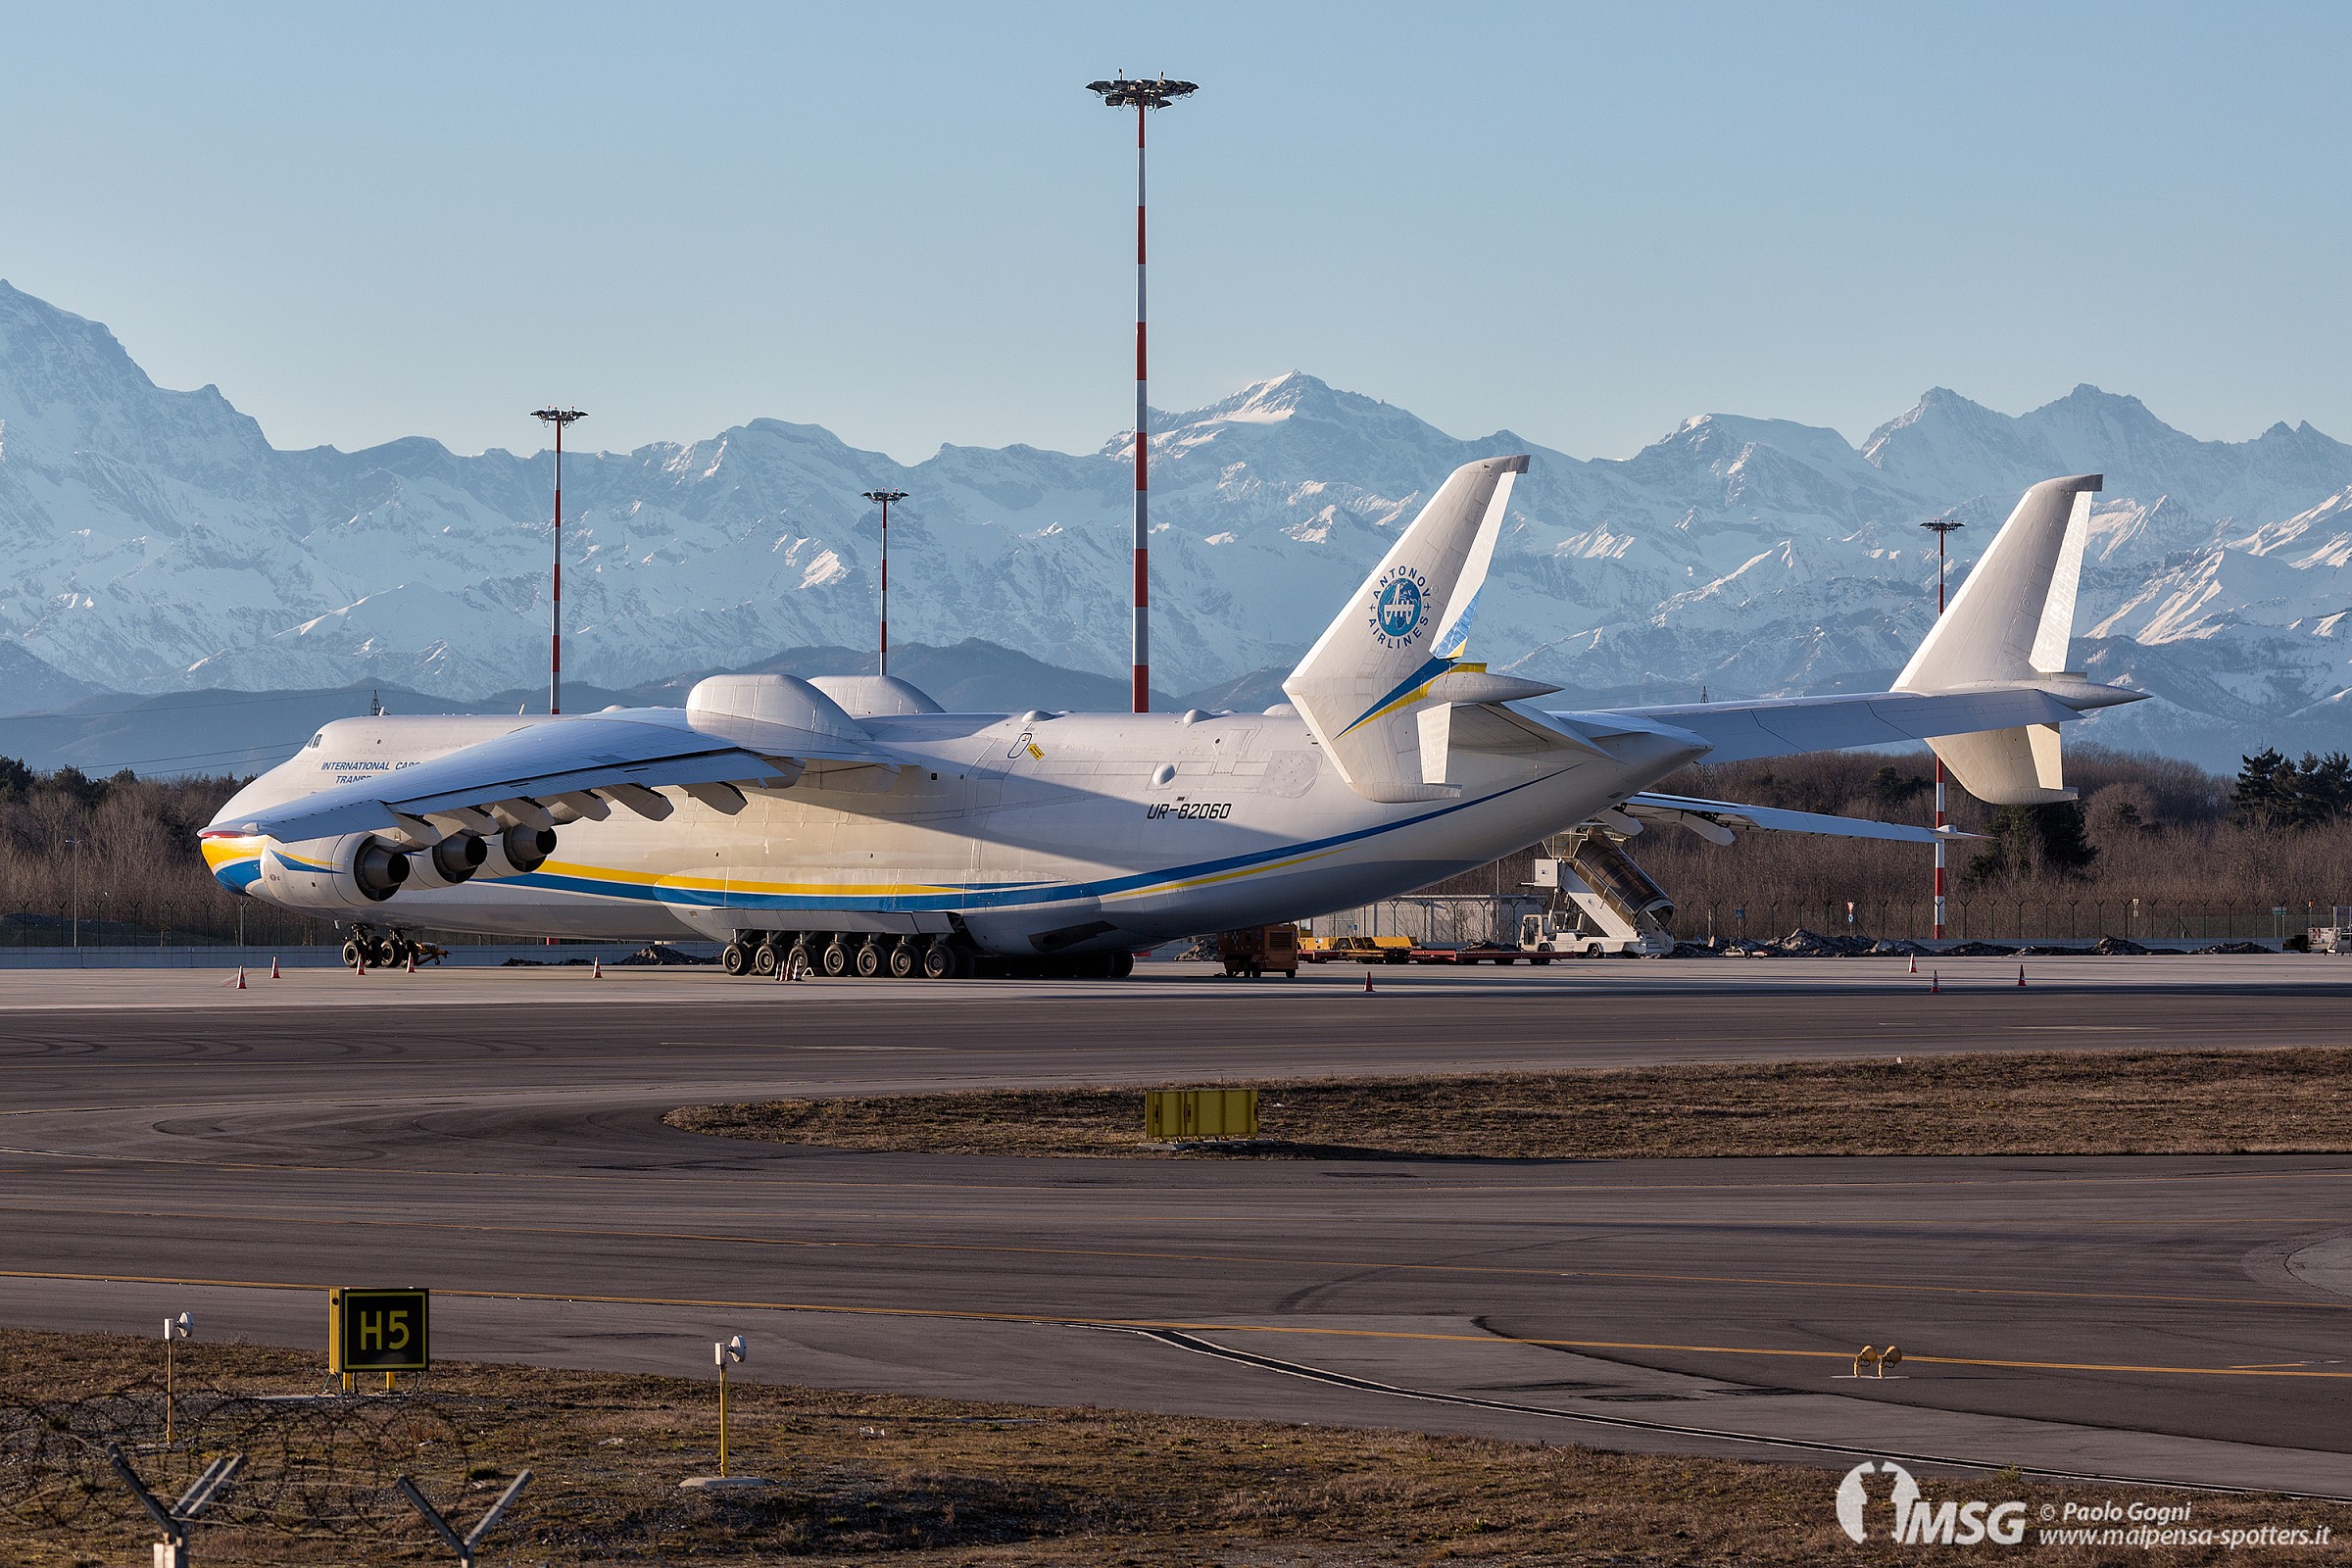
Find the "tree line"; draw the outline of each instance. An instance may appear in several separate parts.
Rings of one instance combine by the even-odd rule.
[[[2352,762],[2342,753],[2288,759],[2270,749],[2245,759],[2234,780],[2172,759],[2084,745],[2068,749],[2067,773],[2079,800],[2036,807],[1987,807],[1950,784],[1950,821],[1983,838],[1953,843],[1947,852],[1952,901],[2000,911],[1996,920],[1972,919],[1973,934],[2005,933],[2014,909],[2073,912],[2077,935],[2124,934],[2123,921],[2153,935],[2164,911],[2256,914],[2284,906],[2289,932],[2352,899]],[[1811,912],[1802,922],[1819,928],[1849,900],[1857,904],[1857,926],[1884,924],[1881,935],[1917,935],[1930,899],[1930,849],[1917,845],[1756,832],[1719,850],[1686,833],[1650,832],[1636,840],[1632,853],[1677,900],[1681,934],[1701,934],[1710,911],[1722,933],[1739,907],[1751,910],[1750,935],[1775,935],[1756,926],[1765,908]],[[1690,767],[1659,786],[1674,793],[1924,825],[1931,820],[1934,758],[1926,752],[1904,755],[1831,753]]]
[[[2343,752],[2289,758],[2270,749],[2245,758],[2234,780],[2176,760],[2083,745],[2069,750],[2068,772],[2080,800],[2035,808],[1985,807],[1952,785],[1950,820],[1983,839],[1954,842],[1949,853],[1953,900],[1991,908],[2070,908],[2085,936],[2168,909],[2253,912],[2288,907],[2288,930],[2352,899],[2352,762]],[[68,765],[46,774],[0,757],[0,945],[47,945],[65,940],[77,906],[85,941],[236,937],[242,915],[249,938],[326,940],[326,929],[226,892],[213,879],[196,847],[197,832],[246,780],[226,777],[143,778],[126,771],[97,779]],[[1854,901],[1858,924],[1882,935],[1916,935],[1927,906],[1929,851],[1922,845],[1754,832],[1722,849],[1683,832],[1649,830],[1630,848],[1676,901],[1683,935],[1733,934],[1735,909],[1749,909],[1748,934],[1766,936],[1770,910],[1783,910],[1783,923],[1824,925]],[[1794,809],[1926,824],[1932,808],[1932,756],[1832,753],[1688,767],[1660,785],[1669,792]],[[1517,891],[1522,875],[1469,873],[1458,891]]]

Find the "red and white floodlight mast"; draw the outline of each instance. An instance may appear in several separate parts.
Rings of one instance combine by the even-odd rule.
[[[1141,713],[1149,710],[1149,518],[1146,292],[1146,111],[1164,108],[1198,90],[1197,84],[1165,78],[1129,80],[1122,75],[1087,84],[1109,107],[1135,109],[1137,129],[1137,287],[1134,544],[1132,661],[1132,710]]]
[[[864,499],[878,504],[882,510],[879,604],[879,635],[878,675],[887,676],[888,641],[888,535],[889,508],[893,502],[906,499],[906,492],[877,490],[862,493]]]
[[[550,715],[561,714],[561,591],[562,462],[564,429],[571,422],[585,416],[583,411],[551,407],[534,412],[534,417],[554,425],[556,434],[554,498],[553,565],[551,600],[551,667]]]
[[[1934,846],[1933,911],[1933,938],[1939,941],[1946,936],[1946,842],[1942,835],[1946,826],[1946,777],[1941,758],[1937,755],[1935,764],[1934,825],[1938,835]],[[1936,533],[1938,554],[1937,619],[1945,611],[1945,546],[1947,533],[1965,525],[1947,513],[1920,525]]]

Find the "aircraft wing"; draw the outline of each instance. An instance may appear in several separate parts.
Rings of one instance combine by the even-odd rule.
[[[450,828],[514,822],[544,826],[550,821],[608,816],[611,800],[654,818],[669,815],[670,804],[652,792],[664,785],[704,791],[751,783],[790,784],[811,763],[895,768],[897,758],[853,737],[762,723],[753,745],[696,728],[681,710],[645,709],[562,718],[536,724],[396,770],[371,774],[270,808],[231,827],[292,843],[368,830],[417,834],[431,838]]]
[[[1590,714],[1564,713],[1555,716],[1571,721],[1644,720],[1693,734],[1710,745],[1705,760],[1715,762],[1825,750],[1924,741],[1936,737],[2075,721],[2086,710],[2138,700],[2146,694],[2061,677],[2027,683],[1989,684],[1979,689],[1933,693],[1871,693],[1627,709]]]
[[[1920,843],[1983,837],[1947,828],[1940,833],[1933,828],[1647,792],[1631,796],[1619,809],[1645,824],[1682,825],[1719,845],[1730,843],[1735,829],[1778,831]]]

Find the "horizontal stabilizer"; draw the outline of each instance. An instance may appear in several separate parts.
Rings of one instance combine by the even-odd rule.
[[[1730,844],[1736,830],[1760,830],[1916,843],[1982,837],[1947,828],[1940,831],[1928,827],[1646,792],[1630,797],[1619,808],[1643,824],[1680,825],[1716,844]]]

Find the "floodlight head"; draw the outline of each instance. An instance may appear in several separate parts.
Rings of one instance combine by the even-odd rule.
[[[1965,526],[1963,522],[1947,513],[1924,521],[1918,525],[1942,535]]]
[[[714,1344],[714,1363],[723,1367],[731,1362],[740,1364],[746,1360],[748,1353],[748,1347],[744,1336],[737,1334],[726,1342]]]
[[[1127,79],[1122,74],[1113,79],[1090,82],[1087,87],[1101,95],[1107,107],[1161,109],[1198,90],[1198,83],[1168,79],[1164,75],[1153,79]]]
[[[183,1311],[175,1317],[166,1319],[164,1325],[164,1337],[168,1340],[184,1340],[190,1337],[192,1330],[192,1316],[187,1312]]]
[[[906,499],[907,493],[901,491],[877,491],[861,492],[864,499],[877,504],[886,505]]]
[[[545,422],[552,422],[562,426],[566,426],[578,418],[586,416],[585,412],[575,409],[559,409],[551,406],[534,412],[532,416]]]

